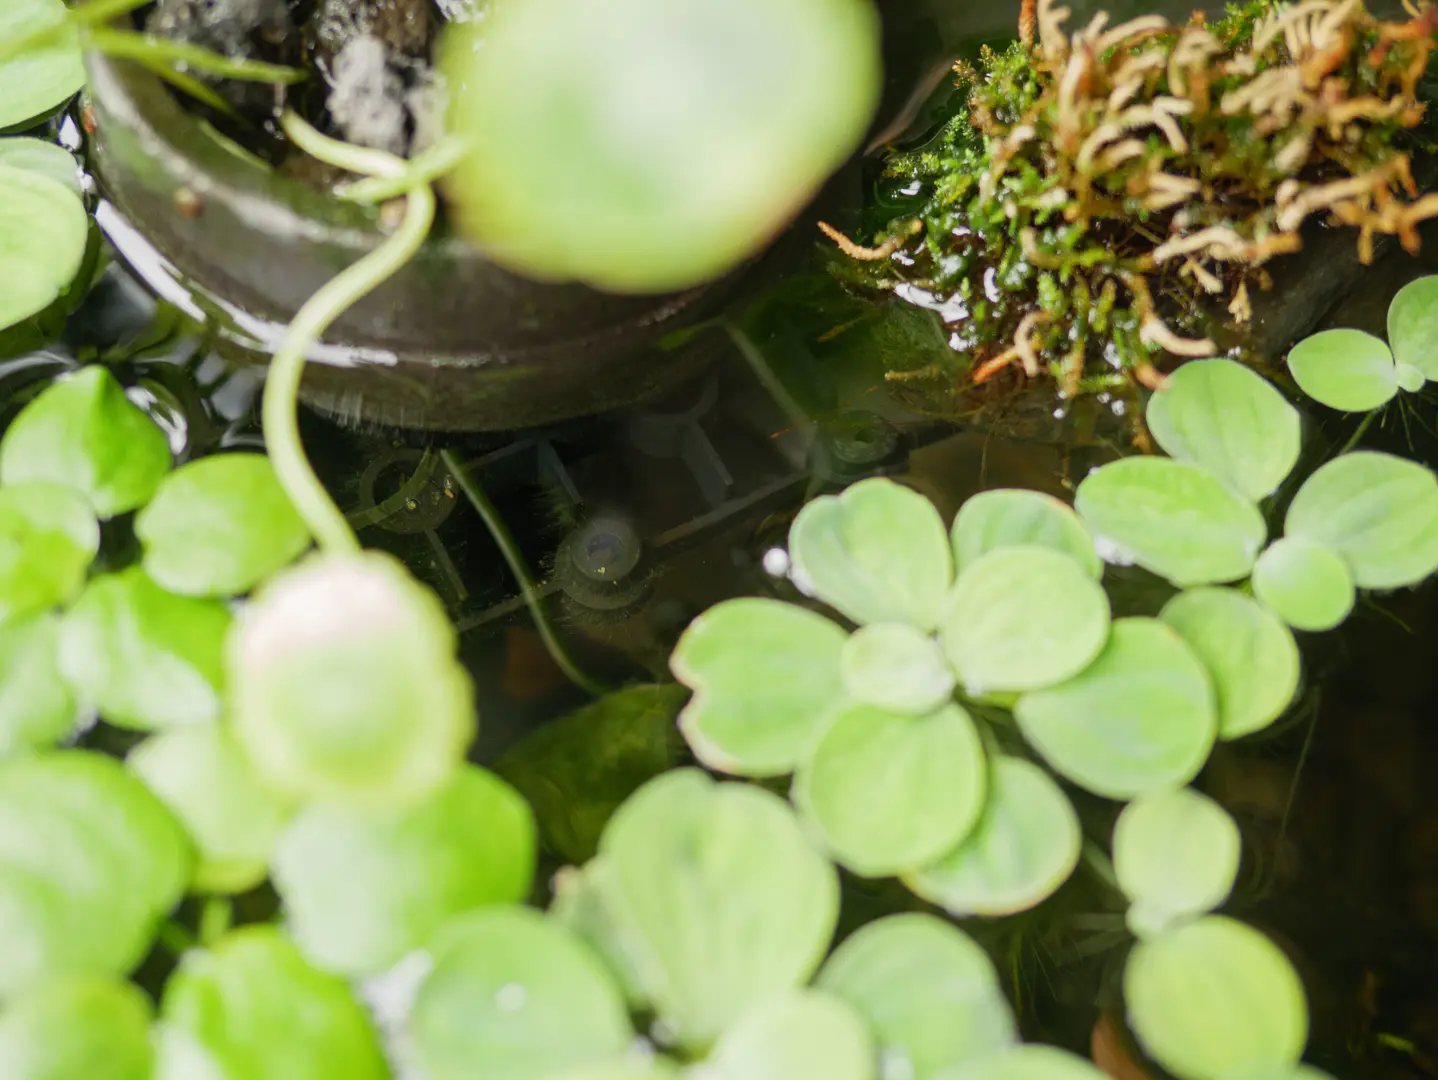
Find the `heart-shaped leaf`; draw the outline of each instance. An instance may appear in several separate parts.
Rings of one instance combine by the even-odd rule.
[[[818,991],[799,989],[783,992],[746,1013],[720,1037],[702,1068],[702,1075],[721,1080],[788,1080],[807,1075],[833,1080],[876,1080],[873,1040],[861,1017],[841,999]]]
[[[961,930],[931,915],[914,913],[884,917],[857,930],[828,959],[815,982],[818,987],[846,1001],[865,1019],[874,1035],[886,1075],[904,1075],[916,1080],[930,1080],[942,1069],[997,1053],[1018,1041],[1015,1020],[990,957]]]
[[[445,788],[420,803],[398,811],[318,805],[305,808],[281,836],[273,861],[273,877],[288,914],[291,932],[309,960],[324,969],[351,976],[375,974],[392,966],[411,950],[426,947],[446,920],[482,906],[519,902],[530,893],[536,858],[535,824],[528,806],[510,786],[478,766],[465,765]]]
[[[421,984],[409,1022],[418,1062],[431,1080],[476,1080],[481,1077],[542,1080],[621,1056],[634,1038],[622,996],[596,955],[558,922],[529,909],[505,907],[473,912],[453,922],[434,949],[434,966]]]
[[[615,911],[639,981],[676,1041],[687,1047],[707,1046],[749,1009],[777,992],[804,984],[818,966],[828,947],[838,915],[838,881],[833,867],[809,844],[787,804],[771,793],[748,785],[714,782],[695,769],[679,769],[648,783],[615,814],[601,842],[601,857],[610,863]]]
[[[1148,1055],[1180,1080],[1212,1080],[1246,1068],[1295,1066],[1305,1046],[1308,1025],[1307,1008],[1302,984],[1288,959],[1272,942],[1250,927],[1222,916],[1207,916],[1140,942],[1129,956],[1124,976],[1124,991],[1131,1027]]]
[[[269,580],[250,602],[227,646],[230,712],[238,739],[267,784],[295,797],[316,801],[396,808],[421,801],[448,784],[458,769],[475,727],[472,685],[455,656],[455,634],[443,604],[393,557],[372,551],[355,555],[321,555],[304,561]]]
[[[1064,684],[1023,695],[1014,709],[1023,734],[1057,772],[1087,790],[1108,798],[1125,799],[1192,780],[1207,759],[1217,733],[1217,701],[1212,681],[1196,654],[1173,629],[1155,619],[1129,618],[1115,620],[1107,646],[1090,667]]]
[[[643,958],[643,946],[625,938],[627,932],[622,902],[618,893],[612,866],[603,857],[593,857],[581,867],[565,866],[553,877],[554,899],[549,910],[549,915],[584,940],[604,961],[607,970],[621,988],[632,1012],[645,1011],[649,1006],[636,966]]]
[[[0,129],[19,127],[57,108],[81,89],[86,80],[77,33],[73,28],[62,30],[52,42],[26,49],[17,56],[0,62]],[[18,41],[57,25],[67,17],[63,0],[7,0],[0,12],[0,41]]]
[[[822,496],[808,503],[796,518],[789,534],[789,544],[796,584],[856,623],[905,622],[927,632],[938,627],[944,595],[953,578],[953,558],[942,520],[933,505],[921,495],[886,478],[875,478],[856,483],[837,496]]]
[[[1300,671],[1298,647],[1287,627],[1260,604],[1231,588],[1201,588],[1184,591],[1166,604],[1159,617],[1179,633],[1207,668],[1218,694],[1219,739],[1235,739],[1267,727],[1286,710],[1298,688]]]
[[[1010,691],[1024,691],[1058,683],[1081,671],[1101,651],[1108,634],[1110,615],[1107,595],[1077,559],[1048,547],[1022,546],[998,548],[967,565],[948,596],[941,632],[942,646],[971,696]]]
[[[1415,368],[1426,378],[1438,379],[1438,275],[1428,275],[1409,282],[1392,299],[1387,314],[1387,329],[1390,347],[1397,363]]]
[[[1271,544],[1258,559],[1252,575],[1253,590],[1259,600],[1293,628],[1308,631],[1323,631],[1335,628],[1347,618],[1355,603],[1356,593],[1351,574],[1341,555],[1323,544],[1292,537],[1283,537]]]
[[[1189,788],[1176,788],[1140,797],[1121,811],[1113,833],[1113,865],[1118,884],[1130,901],[1127,924],[1141,938],[1161,933],[1178,922],[1213,911],[1228,899],[1238,873],[1241,841],[1237,825],[1224,809],[1208,797]]]
[[[1300,388],[1312,398],[1332,408],[1352,412],[1366,412],[1386,404],[1397,393],[1397,376],[1392,353],[1382,340],[1357,329],[1331,329],[1312,335],[1294,346],[1288,357],[1289,368]]]
[[[55,382],[21,410],[0,441],[0,484],[43,482],[69,487],[86,496],[98,517],[106,519],[141,506],[149,500],[173,462],[167,436],[126,394],[109,370],[93,364]]]
[[[1096,580],[1103,576],[1103,563],[1095,550],[1092,538],[1070,506],[1047,494],[1025,489],[995,489],[982,492],[968,499],[958,511],[951,533],[957,569],[960,574],[972,563],[991,551],[1004,547],[1021,546],[1049,547],[1074,556]]]
[[[60,663],[67,679],[84,700],[94,705],[109,723],[139,730],[157,730],[172,726],[210,722],[219,716],[224,642],[232,621],[227,608],[219,602],[176,596],[153,583],[138,566],[94,579],[64,617],[61,628]]]
[[[1134,563],[1183,587],[1232,581],[1247,576],[1266,538],[1266,526],[1257,508],[1204,469],[1188,463],[1157,457],[1131,457],[1101,466],[1082,481],[1077,490],[1075,506],[1108,562]]]
[[[858,874],[875,878],[921,867],[954,845],[971,829],[985,803],[986,767],[981,741],[970,717],[957,704],[950,704],[927,716],[896,715],[868,705],[853,706],[838,718],[820,742],[811,759],[796,771],[793,797],[804,816],[814,824],[837,859]]]
[[[670,661],[674,676],[696,692],[680,717],[680,727],[698,759],[711,768],[740,775],[764,777],[788,773],[806,756],[844,702],[840,660],[848,635],[829,618],[796,606],[762,598],[740,598],[719,603],[694,620],[681,637]]]
[[[167,1080],[193,1076],[242,1077],[305,1077],[314,1080],[386,1080],[389,1076],[376,1033],[367,1014],[344,981],[313,969],[277,928],[265,925],[237,929],[209,949],[188,951],[164,989],[157,1045],[159,1059],[157,1077]]]
[[[0,139],[0,165],[22,169],[50,178],[79,193],[81,172],[75,156],[59,145],[39,138],[17,136]]]
[[[879,623],[862,627],[847,640],[841,658],[842,682],[849,696],[855,700],[891,712],[907,715],[924,715],[937,709],[949,699],[955,686],[955,677],[937,643],[929,636],[907,624]]]
[[[151,1007],[143,992],[129,983],[96,978],[78,978],[53,981],[9,1004],[0,1018],[0,1074],[11,1080],[153,1080],[153,1056],[150,1040]]]
[[[1301,428],[1299,414],[1268,381],[1249,368],[1228,359],[1216,358],[1186,362],[1168,377],[1164,387],[1151,396],[1146,408],[1146,422],[1157,444],[1173,458],[1193,463],[1211,472],[1244,497],[1257,502],[1271,494],[1294,467],[1300,454]]]
[[[0,757],[26,750],[52,746],[66,738],[76,727],[78,716],[77,702],[60,675],[58,655],[59,625],[56,616],[46,615],[26,621],[0,626]]]
[[[908,885],[920,896],[958,916],[1000,916],[1028,910],[1049,897],[1067,880],[1078,862],[1082,841],[1078,817],[1067,797],[1044,770],[1020,758],[1000,757],[993,764],[988,802],[975,828],[960,844],[933,863],[906,878]]]
[[[310,543],[308,530],[286,495],[268,458],[260,453],[231,453],[208,457],[187,464],[165,477],[149,504],[136,518],[134,531],[145,547],[144,568],[151,578],[169,590],[183,595],[226,596],[243,593],[296,559]]]
[[[192,887],[202,893],[241,893],[258,885],[267,878],[269,860],[292,807],[263,786],[226,727],[214,724],[176,728],[148,739],[128,755],[127,765],[165,803],[191,836],[200,859]]]
[[[1341,455],[1318,469],[1296,493],[1285,518],[1285,536],[1321,544],[1338,553],[1348,566],[1355,584],[1360,588],[1389,589],[1415,584],[1438,570],[1438,479],[1432,471],[1414,462],[1374,451],[1358,451]]]
[[[83,497],[66,488],[44,483],[0,487],[0,625],[13,620],[24,620],[69,602],[82,589],[87,571],[97,552],[101,534],[93,512]]]

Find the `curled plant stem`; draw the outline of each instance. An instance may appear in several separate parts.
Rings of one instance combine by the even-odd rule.
[[[591,695],[598,697],[607,693],[609,688],[584,673],[568,654],[554,628],[524,557],[503,519],[483,488],[449,449],[440,452],[441,461],[483,521],[520,586],[526,605],[549,654],[571,682]]]
[[[410,159],[403,173],[393,176],[374,176],[341,186],[336,193],[339,197],[355,202],[376,203],[399,197],[418,184],[431,184],[453,168],[467,150],[467,142],[454,136],[447,136]]]
[[[271,362],[263,396],[262,423],[269,454],[284,489],[321,547],[327,551],[356,552],[361,547],[347,520],[313,472],[300,439],[297,414],[298,391],[308,351],[338,317],[403,267],[421,247],[434,221],[436,208],[433,190],[422,184],[408,191],[404,217],[393,234],[377,248],[326,284],[298,310]],[[281,123],[286,133],[300,149],[325,162],[354,172],[395,175],[404,170],[403,159],[372,149],[355,147],[324,136],[293,113],[286,113]]]
[[[194,45],[151,34],[97,27],[87,31],[86,45],[109,56],[145,61],[159,61],[182,64],[189,70],[233,80],[288,84],[304,81],[306,74],[298,69],[238,58],[228,57]]]

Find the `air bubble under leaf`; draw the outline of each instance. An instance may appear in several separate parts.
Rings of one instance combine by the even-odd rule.
[[[923,715],[936,709],[950,698],[956,679],[936,641],[908,624],[878,623],[859,628],[846,642],[841,658],[842,682],[850,697],[857,701],[893,712],[910,715]]]
[[[59,622],[54,615],[45,615],[29,620],[0,626],[0,757],[21,751],[56,745],[74,730],[78,717],[77,704],[59,669]]]
[[[150,1037],[151,1006],[143,992],[131,984],[101,978],[78,978],[53,981],[11,1003],[0,1017],[0,1074],[8,1080],[153,1080],[153,1054]]]
[[[157,730],[172,726],[211,722],[220,714],[224,643],[232,622],[229,611],[221,602],[176,596],[157,586],[136,566],[117,573],[95,578],[62,619],[59,663],[72,687],[111,724],[139,730]]]
[[[602,839],[600,857],[610,863],[611,899],[642,988],[676,1039],[684,1046],[706,1046],[747,1010],[777,992],[804,984],[825,955],[836,923],[839,893],[836,871],[806,839],[789,807],[777,796],[749,785],[714,782],[696,769],[680,769],[650,782],[617,811]]]
[[[1370,451],[1356,451],[1342,455],[1322,466],[1304,483],[1290,505],[1285,520],[1285,536],[1322,544],[1340,554],[1349,569],[1359,588],[1390,589],[1416,584],[1438,569],[1438,476],[1420,464],[1387,454]]]
[[[1229,359],[1216,358],[1186,362],[1168,377],[1165,386],[1150,397],[1145,413],[1149,430],[1161,448],[1173,458],[1202,466],[1249,500],[1258,501],[1270,495],[1294,467],[1299,457],[1301,436],[1299,414],[1268,381],[1249,368]]]
[[[1116,821],[1113,837],[1113,867],[1118,882],[1131,904],[1127,919],[1130,929],[1142,938],[1161,933],[1176,922],[1206,914],[1224,903],[1231,892],[1239,869],[1240,837],[1236,823],[1221,806],[1206,796],[1186,787],[1145,795],[1126,806]]]
[[[1397,364],[1412,366],[1428,379],[1438,379],[1438,275],[1428,275],[1409,282],[1392,298],[1387,313],[1387,329],[1390,347]]]
[[[451,923],[433,951],[434,966],[421,984],[408,1023],[419,1063],[431,1080],[473,1080],[477,1077],[534,1078],[569,1075],[568,1070],[622,1055],[634,1037],[621,994],[591,949],[558,922],[527,908],[508,907],[474,912]]]
[[[309,532],[286,495],[267,456],[254,453],[227,453],[189,462],[163,479],[154,497],[135,519],[135,534],[145,547],[143,567],[152,579],[171,591],[185,595],[228,596],[243,593],[296,559],[310,544]]]
[[[1096,580],[1103,576],[1103,564],[1094,547],[1093,540],[1070,506],[1049,495],[1026,489],[995,489],[982,492],[968,499],[958,511],[951,533],[957,568],[960,573],[980,557],[1001,547],[1022,546],[1048,547],[1073,555]]]
[[[0,62],[0,130],[22,126],[59,107],[82,88],[85,77],[77,31],[70,29],[61,32],[55,41],[24,50],[20,55]],[[0,11],[0,42],[18,41],[56,25],[66,18],[66,8],[61,0],[6,0]]]
[[[969,831],[983,809],[987,774],[981,740],[967,712],[952,703],[927,716],[899,716],[864,704],[851,707],[834,722],[809,759],[796,772],[793,797],[802,814],[814,824],[837,859],[859,875],[878,877],[916,869],[947,851]]]
[[[1325,545],[1293,537],[1284,537],[1271,544],[1258,559],[1252,575],[1252,587],[1259,600],[1292,627],[1306,631],[1326,631],[1340,625],[1352,610],[1356,599],[1355,587],[1347,565],[1339,554]]]
[[[1110,617],[1108,597],[1079,561],[1050,547],[1022,546],[995,549],[967,566],[947,597],[941,633],[942,647],[971,695],[1028,690],[1055,684],[1081,671],[1100,652],[1107,637]]]
[[[208,949],[188,951],[165,987],[157,1036],[158,1076],[164,1080],[192,1077],[305,1077],[314,1080],[387,1080],[389,1075],[371,1019],[344,981],[311,968],[277,927],[256,924],[233,932]]]
[[[711,768],[747,776],[780,775],[791,771],[807,754],[843,703],[841,657],[848,635],[830,619],[803,608],[769,599],[743,598],[723,601],[696,618],[683,634],[669,662],[676,678],[696,692],[680,716],[680,726],[698,759]]]
[[[1257,508],[1201,467],[1167,458],[1131,457],[1101,466],[1079,484],[1075,501],[1077,512],[1096,538],[1123,553],[1124,558],[1183,587],[1232,581],[1247,576],[1266,538],[1266,525]]]
[[[67,488],[45,482],[0,487],[0,622],[25,619],[70,602],[83,586],[87,572],[97,552],[100,539],[99,527],[91,508],[82,496]]]
[[[0,440],[0,484],[47,482],[71,488],[84,495],[102,520],[135,509],[148,501],[173,463],[168,438],[157,424],[125,396],[124,390],[107,368],[93,364],[55,382],[21,410]]]
[[[169,808],[194,840],[200,860],[192,883],[196,892],[239,893],[255,887],[266,879],[269,860],[291,808],[261,783],[227,729],[216,724],[176,728],[147,739],[128,756],[127,764]]]
[[[721,1036],[702,1066],[702,1075],[713,1080],[790,1080],[802,1076],[822,1077],[826,1080],[875,1080],[873,1040],[861,1017],[841,999],[815,990],[796,989],[780,994],[749,1011]]]
[[[1297,645],[1287,627],[1260,604],[1233,589],[1210,587],[1188,590],[1171,599],[1161,611],[1160,618],[1179,633],[1207,668],[1218,694],[1219,739],[1235,739],[1262,729],[1278,718],[1291,702],[1299,684],[1300,664]]]
[[[411,950],[427,947],[444,921],[479,907],[520,902],[530,893],[536,858],[535,824],[529,807],[509,785],[477,766],[465,765],[448,786],[424,801],[400,811],[318,806],[305,807],[279,838],[272,867],[276,889],[285,904],[292,935],[310,961],[323,969],[353,976],[376,974],[392,966]]]
[[[1153,618],[1116,619],[1107,646],[1090,667],[1064,684],[1023,695],[1014,709],[1022,733],[1056,772],[1093,793],[1112,799],[1131,799],[1144,793],[1189,782],[1205,764],[1217,733],[1217,700],[1210,676],[1195,653],[1172,628]]]
[[[1028,910],[1053,894],[1068,878],[1078,862],[1082,839],[1078,817],[1066,795],[1044,770],[1020,758],[1000,757],[993,765],[989,800],[976,827],[958,846],[905,880],[917,894],[955,915],[1001,916]]]
[[[250,602],[226,649],[230,710],[237,736],[266,783],[287,794],[316,801],[396,807],[416,803],[446,785],[457,771],[474,730],[473,691],[467,674],[455,657],[455,634],[443,604],[389,555],[371,551],[355,555],[322,555],[303,561],[269,580]]]
[[[1208,916],[1140,942],[1129,956],[1124,976],[1124,993],[1131,1027],[1147,1054],[1179,1080],[1220,1080],[1239,1068],[1295,1066],[1305,1046],[1308,1028],[1307,1005],[1299,977],[1281,950],[1256,930],[1226,917]]]
[[[1293,377],[1303,391],[1317,401],[1332,408],[1352,412],[1366,412],[1384,405],[1396,395],[1398,387],[1393,356],[1387,344],[1370,334],[1354,329],[1332,329],[1315,334],[1297,343],[1289,353],[1288,364]]]
[[[816,986],[847,1001],[868,1023],[876,1039],[881,1060],[905,1065],[902,1074],[914,1080],[930,1080],[942,1069],[999,1052],[1017,1041],[1016,1021],[989,955],[960,929],[932,915],[915,913],[886,916],[855,931],[831,956],[817,977]]]
[[[789,548],[796,576],[813,595],[856,623],[905,622],[927,632],[938,626],[945,593],[953,579],[953,559],[949,540],[937,510],[923,495],[883,477],[858,481],[838,496],[822,496],[808,503],[798,514],[789,534]]]

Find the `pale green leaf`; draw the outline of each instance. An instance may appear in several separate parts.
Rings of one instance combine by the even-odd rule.
[[[153,1056],[150,1039],[151,1006],[142,991],[130,984],[97,977],[55,980],[11,1003],[0,1016],[0,1074],[8,1080],[152,1080]]]
[[[14,136],[0,139],[0,166],[8,166],[33,172],[50,178],[79,193],[81,172],[78,162],[71,152],[53,142],[33,137]]]
[[[1428,275],[1409,282],[1392,298],[1387,313],[1387,329],[1390,347],[1398,364],[1412,366],[1427,378],[1438,379],[1438,275]]]
[[[945,1070],[931,1080],[1108,1080],[1105,1074],[1086,1059],[1056,1047],[1037,1044],[1016,1046],[985,1058]]]
[[[1210,798],[1190,788],[1177,788],[1142,796],[1124,808],[1115,825],[1112,844],[1114,872],[1119,885],[1131,903],[1127,918],[1131,930],[1142,938],[1162,933],[1175,923],[1210,912],[1223,904],[1231,893],[1239,868],[1241,840],[1237,825],[1227,812]]]
[[[826,1080],[877,1080],[872,1037],[860,1016],[841,999],[819,991],[798,989],[782,993],[748,1011],[723,1033],[697,1075],[717,1080],[791,1080],[803,1076],[822,1077]]]
[[[1354,329],[1331,329],[1313,335],[1297,343],[1288,355],[1289,369],[1301,389],[1316,401],[1335,409],[1353,412],[1366,412],[1386,404],[1397,393],[1397,376],[1392,353],[1384,342],[1370,334]]]
[[[898,623],[877,623],[862,627],[847,639],[841,658],[842,681],[847,694],[856,701],[901,714],[922,715],[934,711],[950,698],[955,685],[955,677],[937,643],[929,636],[909,625]]]
[[[1258,559],[1252,575],[1253,590],[1258,599],[1293,628],[1306,631],[1323,631],[1335,628],[1347,618],[1356,601],[1355,587],[1348,566],[1337,552],[1323,544],[1292,537],[1283,537],[1271,544]]]
[[[54,615],[45,615],[27,621],[0,626],[0,757],[27,750],[52,746],[64,740],[75,729],[79,715],[76,701],[60,674],[58,657],[59,623]]]
[[[24,51],[17,56],[0,62],[0,129],[20,127],[58,108],[81,89],[86,80],[77,33],[74,29],[62,30],[54,41]],[[6,0],[0,8],[0,41],[14,42],[57,24],[67,15],[62,0]]]
[[[1092,538],[1071,507],[1050,495],[1026,489],[995,489],[982,492],[968,499],[958,510],[951,533],[957,569],[961,573],[970,564],[991,551],[1009,546],[1037,546],[1050,547],[1074,556],[1096,580],[1103,576],[1103,563],[1095,550]]]
[[[68,289],[83,265],[89,237],[89,219],[84,205],[74,189],[49,176],[14,164],[0,164],[0,331],[44,311]],[[0,63],[0,118],[9,106],[4,98],[5,64]],[[10,40],[4,34],[5,12],[0,9],[0,40]],[[27,479],[50,479],[30,474]]]
[[[81,589],[98,548],[101,533],[93,512],[83,497],[68,488],[46,483],[27,483],[0,488],[0,625],[13,620],[24,620],[70,602]]]

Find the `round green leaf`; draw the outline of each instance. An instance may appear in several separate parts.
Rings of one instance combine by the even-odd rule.
[[[23,622],[0,625],[0,757],[26,750],[52,746],[66,738],[76,727],[78,716],[77,703],[60,674],[58,657],[59,625],[57,617],[46,615]]]
[[[205,725],[175,729],[147,739],[129,755],[127,764],[168,807],[193,839],[200,860],[194,876],[193,889],[207,893],[241,893],[258,885],[267,877],[269,860],[291,808],[261,783],[226,727]]]
[[[16,136],[7,138],[0,138],[0,166],[12,167],[36,173],[54,180],[79,193],[80,189],[80,168],[74,155],[55,143],[37,138]]]
[[[84,205],[74,188],[44,174],[10,164],[0,163],[0,268],[0,331],[44,311],[69,287],[82,267],[89,236],[89,219]],[[0,64],[0,118],[8,108],[4,96],[6,64]],[[7,14],[0,10],[0,40],[11,40],[3,34]]]
[[[1208,916],[1140,942],[1130,955],[1124,975],[1124,990],[1131,1027],[1149,1056],[1180,1080],[1216,1080],[1240,1069],[1296,1065],[1307,1038],[1307,1008],[1301,980],[1283,953],[1257,930],[1222,916]]]
[[[1127,799],[1166,787],[1187,783],[1198,773],[1210,753],[1217,732],[1217,701],[1212,681],[1196,654],[1173,629],[1156,619],[1128,618],[1115,620],[1108,643],[1093,665],[1067,683],[1024,695],[1015,706],[1015,716],[1025,737],[1057,772],[1087,790],[1108,798]]]
[[[1131,457],[1101,466],[1080,483],[1074,504],[1108,562],[1134,563],[1183,587],[1232,581],[1247,576],[1266,538],[1266,527],[1259,510],[1202,467],[1166,458]]]
[[[291,1078],[314,1080],[387,1080],[389,1072],[368,1015],[343,981],[309,967],[293,944],[272,926],[252,926],[235,931],[208,950],[189,951],[167,984],[162,1001],[156,1080],[183,1080],[191,1076]]]
[[[1078,862],[1082,839],[1078,817],[1066,795],[1044,770],[1022,759],[1001,756],[994,762],[988,803],[975,829],[962,842],[937,861],[905,879],[919,896],[958,916],[974,915],[993,916],[1007,915],[1032,908],[1051,895],[1067,880]]]
[[[66,488],[44,483],[0,487],[0,625],[12,620],[23,620],[69,602],[82,589],[86,574],[98,550],[100,535],[93,511],[81,496]]]
[[[757,597],[723,601],[695,619],[682,635],[669,663],[676,678],[695,691],[678,724],[696,756],[708,767],[733,774],[762,777],[786,774],[805,758],[843,703],[840,657],[848,637],[840,627],[823,615],[790,604]]]
[[[991,1055],[1017,1042],[1015,1019],[990,958],[973,940],[954,926],[928,914],[888,915],[859,929],[836,950],[822,968],[815,985],[847,1002],[864,1018],[878,1043],[885,1075],[903,1075],[915,1080],[929,1080],[944,1068]]]
[[[145,547],[144,567],[153,580],[177,594],[205,596],[229,596],[245,592],[298,557],[311,543],[308,530],[286,495],[267,456],[253,453],[233,453],[208,457],[183,466],[165,478],[149,504],[136,518],[134,531]]]
[[[837,496],[822,496],[808,503],[796,517],[788,537],[796,584],[855,623],[902,622],[930,632],[938,626],[943,607],[943,597],[953,578],[953,557],[943,523],[936,509],[923,495],[883,477],[859,481]]]
[[[1146,410],[1146,424],[1160,447],[1173,458],[1199,465],[1229,485],[1234,491],[1255,502],[1271,495],[1296,464],[1300,453],[1301,427],[1299,414],[1273,385],[1249,368],[1229,359],[1216,358],[1186,362],[1167,378],[1165,386],[1150,397]]]
[[[151,581],[139,567],[94,578],[62,620],[60,640],[60,667],[81,698],[94,705],[109,723],[142,731],[214,721],[220,712],[224,643],[231,624],[230,612],[222,603],[173,595]]]
[[[956,679],[936,641],[908,624],[880,623],[862,627],[847,640],[841,658],[841,668],[844,688],[853,699],[888,711],[906,715],[924,715],[937,709],[951,697]]]
[[[610,292],[665,292],[713,279],[767,245],[861,142],[879,98],[882,76],[878,20],[872,5],[864,0],[625,0],[597,7],[588,0],[530,0],[524,4],[496,5],[488,19],[451,28],[440,63],[449,85],[463,90],[452,97],[450,124],[471,150],[447,179],[447,202],[455,207],[458,224],[497,260],[531,277],[580,280]]]
[[[633,943],[625,939],[626,929],[612,866],[603,857],[594,857],[580,867],[570,866],[562,868],[553,879],[554,898],[548,914],[580,937],[603,959],[606,968],[621,988],[633,1011],[647,1011],[649,1007],[636,967],[639,957]]]
[[[1332,408],[1352,412],[1366,412],[1386,404],[1397,393],[1397,377],[1392,353],[1384,342],[1370,334],[1354,329],[1334,329],[1320,332],[1297,343],[1289,353],[1288,364],[1293,377],[1303,391],[1317,401]]]
[[[1390,347],[1397,364],[1414,367],[1426,378],[1438,379],[1438,275],[1428,275],[1410,282],[1398,291],[1391,302],[1387,314],[1387,329]]]
[[[1055,1047],[1038,1044],[1016,1046],[979,1060],[945,1070],[931,1080],[1108,1080],[1105,1074],[1087,1060],[1069,1052]]]
[[[1113,865],[1118,884],[1130,901],[1127,923],[1136,935],[1147,937],[1163,932],[1177,922],[1208,913],[1223,904],[1231,893],[1239,867],[1241,841],[1237,824],[1218,803],[1191,788],[1176,788],[1140,797],[1122,810],[1115,825],[1113,837]]]
[[[1108,596],[1076,559],[1047,547],[1024,546],[999,548],[968,564],[948,596],[941,632],[942,646],[971,696],[1010,691],[1024,691],[1057,683],[1081,671],[1101,651],[1109,630]]]
[[[1355,586],[1347,565],[1339,554],[1325,545],[1293,537],[1284,537],[1271,544],[1258,559],[1252,575],[1253,590],[1258,599],[1292,627],[1307,631],[1322,631],[1335,628],[1347,618],[1356,600]]]
[[[1260,1066],[1249,1068],[1241,1068],[1231,1073],[1226,1073],[1221,1080],[1335,1080],[1330,1074],[1303,1063],[1294,1065]]]
[[[1218,695],[1219,739],[1236,739],[1267,727],[1286,710],[1298,688],[1300,669],[1298,647],[1287,627],[1260,604],[1231,588],[1199,588],[1180,593],[1166,604],[1159,617],[1179,633],[1207,668]]]
[[[775,993],[805,983],[825,954],[836,923],[839,891],[835,869],[809,844],[787,804],[769,792],[748,785],[716,783],[697,770],[682,768],[648,783],[614,815],[601,842],[601,857],[611,863],[614,911],[641,986],[676,1039],[685,1046],[706,1046],[750,1008]]]
[[[52,982],[10,1004],[0,1016],[0,1074],[8,1080],[152,1080],[153,1056],[150,1040],[150,1005],[144,994],[131,984],[97,978],[77,978]]]
[[[986,787],[986,765],[981,741],[969,715],[957,704],[951,704],[923,717],[896,715],[868,705],[855,705],[841,715],[820,742],[811,759],[796,771],[793,797],[805,818],[813,823],[837,859],[860,876],[888,876],[924,865],[954,845],[971,829],[983,807]]]
[[[77,34],[73,28],[60,33],[52,43],[26,49],[17,56],[0,62],[0,129],[18,127],[57,108],[82,88],[85,76]],[[63,0],[7,0],[0,10],[0,42],[18,41],[58,23],[67,16]]]
[[[1074,556],[1096,580],[1103,576],[1103,563],[1095,550],[1092,538],[1070,506],[1047,494],[1025,489],[995,489],[982,492],[968,499],[958,511],[951,534],[957,569],[960,573],[982,556],[1000,548],[1016,546],[1038,546],[1051,548]]]
[[[412,950],[427,946],[440,926],[452,917],[483,906],[518,902],[529,895],[536,861],[535,822],[527,804],[508,784],[477,766],[465,765],[446,787],[420,803],[399,811],[319,805],[305,808],[284,833],[273,858],[274,883],[285,904],[291,932],[309,960],[324,969],[352,976],[380,973]]]
[[[843,1000],[818,991],[798,989],[787,991],[753,1008],[723,1033],[703,1066],[703,1075],[725,1080],[791,1080],[803,1076],[822,1077],[826,1080],[876,1080],[873,1041],[861,1017]]]
[[[167,436],[126,394],[109,370],[93,364],[55,382],[21,410],[0,441],[0,483],[46,482],[69,487],[86,496],[96,513],[104,520],[146,504],[173,463]],[[0,253],[4,250],[3,221],[0,221]],[[25,229],[35,230],[34,221],[26,219]]]
[[[392,556],[372,551],[351,555],[322,555],[303,561],[268,581],[251,600],[226,650],[231,714],[239,740],[267,784],[294,796],[316,801],[390,807],[416,803],[447,785],[458,769],[474,730],[473,692],[467,673],[455,658],[455,634],[443,604]]]
[[[566,1071],[621,1055],[634,1039],[622,996],[593,951],[556,921],[525,908],[498,908],[471,913],[453,923],[434,950],[434,966],[421,985],[408,1023],[419,1063],[430,1080],[518,1080],[571,1075]]]
[[[1285,520],[1285,535],[1325,545],[1342,556],[1358,588],[1391,589],[1418,583],[1438,569],[1438,477],[1423,465],[1374,451],[1356,451],[1342,455],[1321,467],[1307,480],[1292,501]]]

